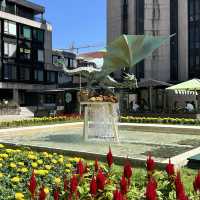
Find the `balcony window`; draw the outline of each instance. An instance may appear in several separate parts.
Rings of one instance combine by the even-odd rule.
[[[41,30],[34,29],[33,32],[33,37],[34,41],[40,42],[44,42],[44,32]]]
[[[30,42],[19,41],[19,47],[20,59],[25,60],[30,60],[31,58],[31,46]]]
[[[47,82],[52,83],[56,83],[56,72],[52,72],[48,71],[47,74]]]
[[[7,57],[12,58],[16,56],[16,53],[17,45],[12,43],[4,42],[4,56]]]
[[[30,68],[26,68],[22,67],[20,69],[20,80],[23,81],[29,81],[30,79]]]
[[[7,80],[16,80],[17,78],[17,70],[15,65],[6,63],[4,65],[4,71],[3,69],[4,73],[4,79]]]
[[[44,81],[44,74],[43,70],[35,70],[34,73],[34,80],[36,81],[40,81],[40,82]]]
[[[5,20],[4,23],[4,33],[10,35],[16,36],[17,34],[16,23],[11,21]]]
[[[26,39],[30,40],[31,38],[31,28],[27,26],[23,25],[21,25],[20,28],[21,32],[20,30],[20,37]]]
[[[44,50],[38,50],[37,52],[38,58],[39,63],[40,62],[44,62]]]

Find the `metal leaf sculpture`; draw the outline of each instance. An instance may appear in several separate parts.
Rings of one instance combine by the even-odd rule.
[[[92,88],[95,84],[103,88],[113,87],[120,88],[133,88],[137,86],[137,82],[136,77],[132,74],[127,74],[124,78],[124,82],[119,82],[110,76],[111,73],[118,71],[125,68],[132,68],[141,61],[148,57],[153,51],[157,49],[171,37],[161,36],[157,37],[145,35],[122,35],[112,42],[106,49],[102,64],[101,65],[97,64],[97,68],[91,67],[81,67],[74,69],[68,69],[68,68],[65,62],[61,61],[60,62],[62,65],[65,72],[72,75],[75,74],[80,74],[88,80],[88,88]]]

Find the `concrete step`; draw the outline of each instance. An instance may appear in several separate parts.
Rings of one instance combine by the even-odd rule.
[[[34,112],[32,111],[27,107],[20,107],[21,111],[20,112],[20,116],[28,116],[26,117],[30,116],[28,117],[34,117]]]

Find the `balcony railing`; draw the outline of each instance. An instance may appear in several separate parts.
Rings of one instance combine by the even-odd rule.
[[[0,11],[1,11],[15,15],[21,17],[35,21],[45,24],[48,22],[44,19],[39,17],[38,17],[32,16],[34,17],[30,16],[23,16],[19,14],[21,13],[19,13],[14,9],[12,9],[8,7],[4,7],[0,6]]]

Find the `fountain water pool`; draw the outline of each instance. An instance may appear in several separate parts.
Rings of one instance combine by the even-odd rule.
[[[118,115],[119,117],[118,109],[118,105],[117,103],[105,102],[81,102],[81,104],[85,107],[84,126],[83,135],[85,140],[92,139],[96,139],[110,141],[114,141],[119,142],[118,129]]]

